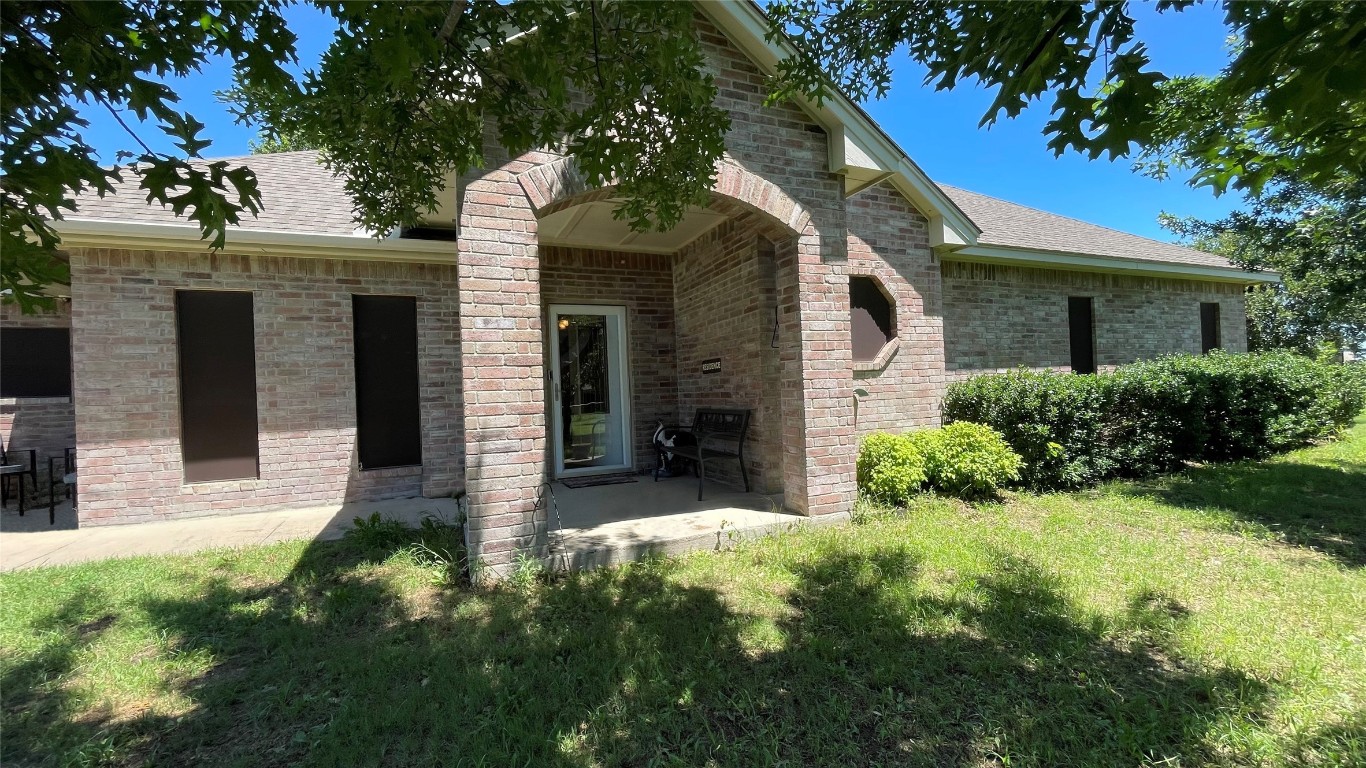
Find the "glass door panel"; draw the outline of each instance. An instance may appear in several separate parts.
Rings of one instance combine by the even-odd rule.
[[[552,398],[556,476],[564,476],[613,469],[630,469],[629,420],[626,395],[624,331],[624,307],[552,306],[550,316],[552,327]]]

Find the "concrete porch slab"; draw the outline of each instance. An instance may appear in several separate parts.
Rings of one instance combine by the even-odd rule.
[[[750,494],[708,482],[703,501],[696,500],[697,484],[692,478],[673,478],[656,482],[644,475],[638,482],[572,489],[555,482],[552,486],[559,509],[558,522],[553,508],[549,510],[551,567],[574,570],[612,565],[637,560],[649,554],[670,555],[700,550],[722,550],[746,540],[803,525],[833,523],[847,520],[847,514],[810,518],[784,510],[781,495]]]
[[[459,512],[456,500],[449,498],[432,499],[412,498],[370,502],[345,503],[253,513],[123,525],[77,527],[68,501],[58,506],[57,526],[48,527],[48,509],[29,510],[22,519],[13,508],[4,511],[0,527],[0,571],[143,555],[188,553],[207,549],[265,544],[297,539],[331,540],[340,538],[356,517],[368,517],[373,513],[414,526],[430,515],[454,523]]]

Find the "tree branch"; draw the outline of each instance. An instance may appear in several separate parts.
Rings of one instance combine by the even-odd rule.
[[[438,34],[438,38],[444,43],[449,43],[467,6],[467,0],[453,0],[453,1],[441,28]]]

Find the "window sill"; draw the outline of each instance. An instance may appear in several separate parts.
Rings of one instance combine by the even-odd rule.
[[[894,337],[885,344],[874,359],[866,361],[854,361],[853,370],[857,373],[874,373],[879,372],[886,368],[895,354],[899,347],[899,337]]]
[[[261,477],[254,477],[232,478],[196,481],[187,481],[182,477],[180,486],[181,492],[193,495],[208,494],[234,490],[247,491],[253,491],[260,490],[263,486]]]
[[[8,397],[0,398],[0,405],[15,405],[17,406],[32,405],[70,404],[73,400],[70,396],[41,396],[37,397]]]
[[[375,467],[360,467],[359,472],[365,476],[376,477],[392,476],[398,477],[421,474],[424,465],[420,463],[416,464]]]

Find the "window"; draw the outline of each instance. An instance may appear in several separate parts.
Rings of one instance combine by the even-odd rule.
[[[1071,367],[1073,373],[1088,374],[1096,372],[1095,353],[1093,298],[1089,297],[1069,297],[1068,302],[1069,332]]]
[[[895,327],[894,305],[875,278],[864,276],[850,276],[851,333],[853,349],[853,361],[858,362],[867,362],[875,360],[884,348],[896,335]]]
[[[421,465],[421,449],[420,394],[416,298],[412,297],[355,295],[353,300],[354,343],[357,408],[358,456],[361,469]]]
[[[259,477],[258,431],[252,294],[247,292],[176,291],[177,336],[181,414],[181,443],[185,482],[191,483]]]
[[[14,398],[23,397],[70,397],[72,392],[70,332],[64,328],[6,328],[0,331],[0,397]]]
[[[1201,345],[1202,354],[1206,354],[1213,350],[1222,348],[1220,328],[1220,305],[1216,302],[1200,303]]]

